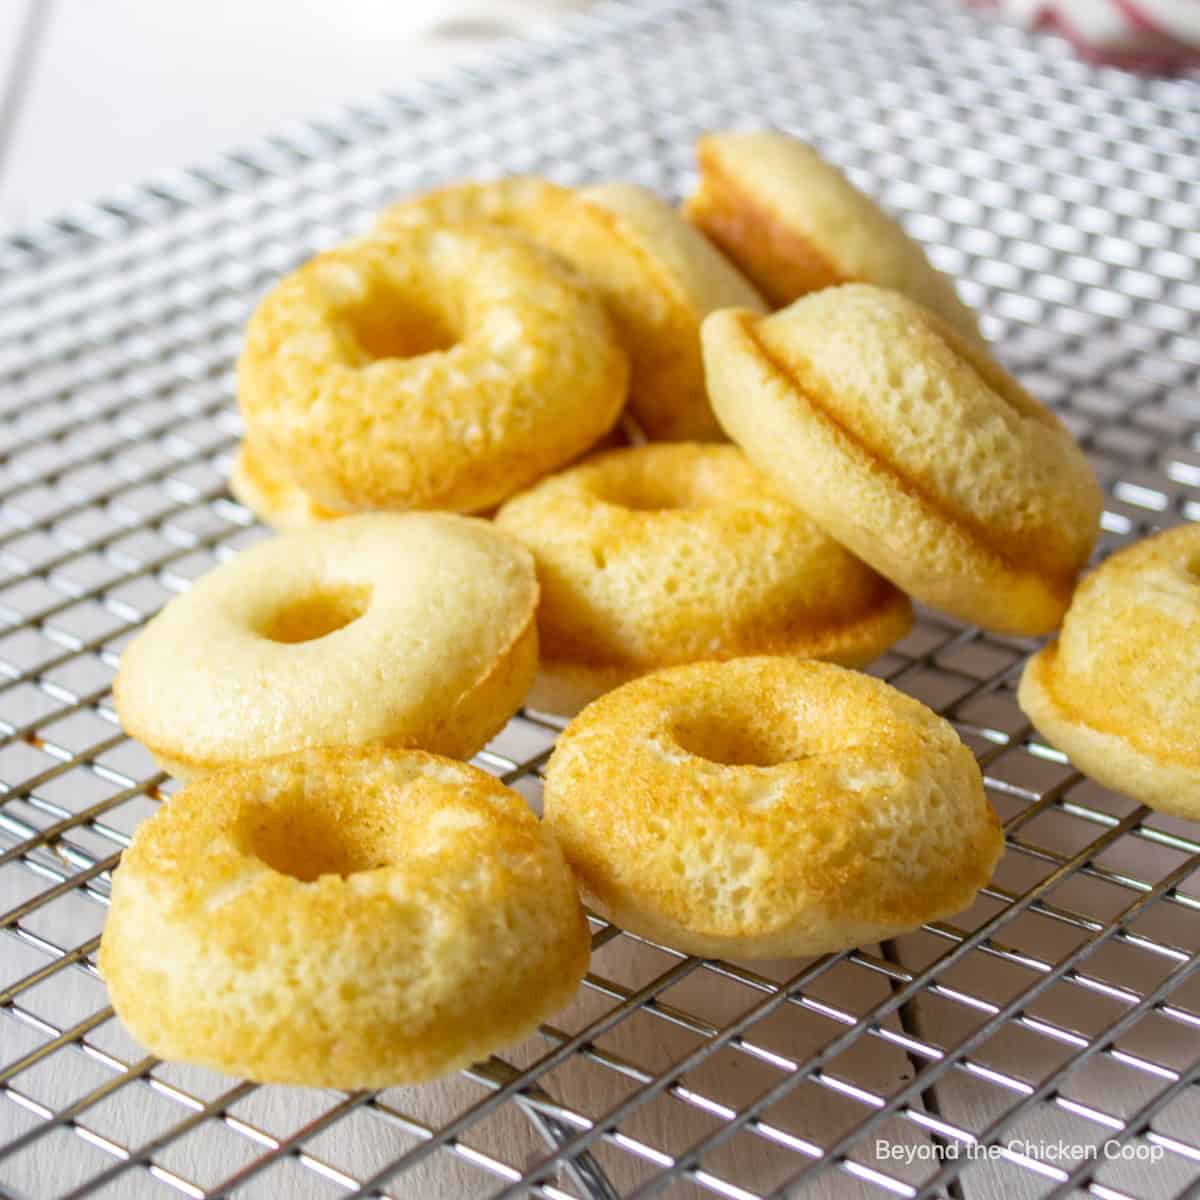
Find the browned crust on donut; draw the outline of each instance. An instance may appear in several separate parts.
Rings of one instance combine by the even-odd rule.
[[[312,524],[335,519],[347,514],[320,505],[288,476],[280,464],[270,459],[261,449],[244,441],[237,450],[230,476],[230,489],[235,498],[265,523],[278,530],[302,528]]]
[[[896,485],[921,506],[934,520],[958,528],[984,552],[1005,568],[1016,572],[1033,571],[1042,578],[1060,576],[1053,583],[1054,592],[1062,596],[1064,607],[1073,589],[1075,573],[1063,574],[1050,569],[1041,554],[1024,552],[1025,541],[1015,535],[1008,546],[997,544],[1007,539],[996,538],[994,530],[943,503],[916,478],[901,471],[879,454],[834,415],[830,400],[823,394],[815,377],[797,378],[793,364],[786,364],[776,357],[758,336],[751,319],[743,323],[744,333],[773,372],[798,392],[828,429],[856,458],[864,468]]]
[[[1076,768],[1103,785],[1123,793],[1159,811],[1193,820],[1200,820],[1200,756],[1196,753],[1173,753],[1160,744],[1147,744],[1134,728],[1106,728],[1076,702],[1069,684],[1060,677],[1057,644],[1050,644],[1027,662],[1018,691],[1019,705],[1048,743],[1067,754]]]
[[[742,642],[730,645],[705,657],[705,661],[720,662],[752,655],[764,655],[822,659],[850,667],[865,665],[873,660],[888,647],[908,633],[913,623],[910,598],[879,576],[875,599],[862,609],[856,619],[839,625],[805,631],[796,635],[785,634],[747,635]],[[627,670],[630,678],[652,671],[680,664],[679,660],[618,658],[576,652],[568,656],[559,656],[553,643],[543,646],[542,662],[606,673],[612,670]]]
[[[591,951],[588,925],[561,853],[520,797],[477,768],[410,751],[392,754],[378,747],[333,747],[288,755],[219,773],[185,789],[140,826],[114,877],[113,900],[98,960],[120,1020],[152,1053],[263,1081],[338,1088],[381,1087],[434,1078],[520,1039],[572,997]],[[281,870],[243,840],[255,822],[301,820],[309,814],[327,827],[352,817],[382,852],[380,864],[304,879]],[[396,854],[398,839],[424,840],[424,820],[449,817],[440,840],[426,840],[426,855]],[[396,807],[380,807],[379,798],[390,793]]]
[[[742,271],[774,307],[786,305],[800,295],[849,281],[811,239],[803,237],[755,198],[722,168],[719,155],[702,143],[697,153],[701,171],[701,187],[684,205],[685,218],[702,230]]]
[[[693,953],[749,958],[823,953],[887,936],[963,909],[988,878],[1003,847],[999,823],[985,796],[974,759],[950,726],[918,702],[871,677],[814,661],[762,657],[685,666],[650,675],[611,692],[583,711],[560,737],[546,773],[546,815],[585,891],[603,913],[629,928]],[[804,731],[777,766],[721,766],[702,749],[673,740],[674,724],[695,714],[752,726],[785,745],[797,725]]]
[[[991,529],[942,503],[920,481],[900,471],[836,418],[816,379],[797,377],[793,364],[780,361],[757,335],[754,313],[735,314],[740,331],[761,364],[787,388],[800,397],[825,434],[861,471],[885,488],[897,491],[918,508],[923,519],[944,529],[977,559],[971,568],[982,576],[979,587],[989,587],[986,575],[1014,578],[1037,593],[1037,615],[1025,615],[1011,624],[997,615],[961,614],[1003,631],[1031,633],[1044,632],[1057,626],[1070,601],[1080,563],[1065,569],[1023,538],[997,539]],[[929,602],[950,608],[944,600],[933,599]]]

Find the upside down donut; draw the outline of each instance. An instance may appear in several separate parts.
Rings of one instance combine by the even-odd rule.
[[[965,908],[990,877],[1004,843],[973,756],[949,725],[923,705],[871,676],[811,660],[775,657],[692,664],[645,676],[603,696],[583,711],[559,738],[545,775],[545,815],[594,910],[625,929],[696,955],[746,959],[829,953],[895,935]]]
[[[821,657],[848,665],[866,664],[908,631],[912,621],[909,599],[824,534],[733,446],[658,443],[595,455],[505,503],[495,523],[524,542],[533,553],[541,587],[539,611],[540,670],[528,701],[534,708],[571,714],[601,693],[649,670],[690,661],[770,653]]]
[[[763,310],[761,298],[720,253],[649,190],[631,184],[604,184],[572,190],[534,177],[516,177],[485,183],[464,183],[400,202],[381,213],[380,222],[385,229],[425,223],[485,223],[518,230],[578,270],[598,291],[610,310],[631,355],[629,406],[634,417],[651,438],[670,440],[721,440],[723,436],[708,403],[699,343],[699,323],[713,309],[734,306]]]
[[[520,704],[534,676],[537,654],[535,613],[538,591],[532,561],[526,548],[482,520],[449,514],[360,514],[260,543],[218,567],[165,607],[123,652],[113,696],[122,725],[171,773],[187,780],[224,766],[313,745],[379,741],[468,758],[499,730]]]
[[[960,300],[952,280],[930,264],[922,248],[889,216],[806,143],[777,131],[709,134],[698,142],[700,186],[684,207],[687,218],[707,234],[752,281],[774,306],[781,308],[806,293],[847,282],[864,282],[899,290],[934,311],[966,337],[980,339],[975,316]]]
[[[1098,781],[1162,811],[1200,821],[1200,525],[1186,525],[1151,536],[1110,556],[1078,586],[1058,639],[1028,661],[1018,691],[1019,704],[1049,742],[1069,755],[1075,765]]]
[[[590,289],[537,247],[505,231],[480,227],[447,229],[424,226],[375,233],[319,255],[273,287],[251,317],[238,367],[238,397],[250,441],[270,453],[314,503],[332,510],[435,508],[472,511],[488,508],[584,451],[616,422],[624,402],[629,364],[603,306]]]
[[[383,1087],[440,1076],[518,1040],[571,998],[586,968],[591,943],[575,885],[556,844],[519,796],[477,768],[418,752],[370,748],[319,748],[220,772],[182,790],[138,828],[113,877],[112,902],[100,947],[99,966],[121,1022],[152,1053],[256,1080],[348,1089]]]
[[[1098,534],[1103,497],[1086,459],[1066,428],[1001,368],[979,344],[961,337],[935,314],[899,293],[859,283],[814,292],[766,319],[735,310],[712,314],[703,332],[711,395],[722,425],[781,489],[833,537],[911,596],[960,618],[1000,632],[1035,634],[1057,627]]]

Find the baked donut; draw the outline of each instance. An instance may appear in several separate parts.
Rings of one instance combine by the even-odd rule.
[[[243,442],[236,451],[230,473],[229,488],[234,497],[268,525],[280,531],[291,531],[346,515],[342,512],[326,508],[317,503],[291,478],[285,467],[262,449]]]
[[[975,316],[959,299],[953,282],[930,264],[921,246],[830,163],[805,142],[777,131],[713,133],[698,141],[699,189],[685,204],[685,216],[713,240],[775,307],[783,307],[804,294],[843,283],[863,282],[896,289],[934,311],[966,337],[980,339]]]
[[[536,671],[536,580],[531,556],[521,544],[482,520],[447,514],[361,514],[259,543],[211,572],[161,610],[123,652],[114,687],[116,710],[124,727],[172,774],[187,780],[221,767],[314,745],[379,741],[465,758],[478,751],[520,705]]]
[[[274,286],[250,318],[238,367],[238,397],[250,441],[286,465],[289,476],[318,506],[339,511],[441,508],[468,512],[487,508],[582,453],[617,421],[626,393],[628,363],[611,322],[593,291],[532,244],[500,229],[419,227],[376,233],[319,255]]]
[[[587,706],[560,737],[546,770],[545,815],[594,910],[628,931],[697,955],[741,959],[785,957],[833,952],[893,936],[965,908],[989,878],[1004,845],[998,822],[986,799],[976,761],[950,725],[923,705],[873,677],[826,663],[787,657],[762,657],[676,667],[630,682]]]
[[[699,344],[699,325],[706,313],[729,305],[766,311],[758,294],[716,250],[651,191],[631,184],[606,184],[572,190],[535,177],[514,177],[486,183],[464,183],[398,203],[380,215],[384,228],[427,223],[490,223],[519,231],[567,262],[592,283],[607,304],[631,356],[629,410],[650,438],[669,440],[724,440],[708,404]]]
[[[1036,635],[1057,627],[1098,534],[1103,497],[1085,457],[1065,427],[1011,378],[979,345],[964,338],[937,316],[900,293],[856,283],[816,293],[765,319],[737,310],[712,314],[703,330],[710,394],[724,428],[787,495],[831,535],[910,595],[961,619],[1001,632]]]
[[[505,503],[495,523],[524,542],[533,552],[542,592],[538,615],[541,661],[528,704],[546,711],[571,714],[601,693],[650,670],[691,661],[773,653],[821,657],[849,665],[868,663],[910,629],[910,600],[828,537],[733,446],[658,443],[596,455]]]
[[[243,441],[235,452],[230,473],[229,488],[234,498],[256,515],[262,522],[281,532],[291,531],[349,515],[320,506],[293,481],[283,465],[257,447]],[[633,427],[628,418],[623,417],[621,421],[595,443],[589,452],[631,444],[640,431]],[[477,514],[486,517],[494,510]]]
[[[475,767],[416,751],[365,747],[313,749],[218,772],[182,790],[139,827],[113,878],[112,899],[98,960],[114,1009],[131,1034],[154,1054],[261,1081],[345,1089],[378,1088],[440,1076],[521,1039],[572,997],[587,966],[591,942],[574,881],[555,842],[518,795]]]
[[[1111,556],[1078,586],[1058,638],[1027,662],[1018,691],[1019,704],[1043,736],[1095,780],[1161,811],[1200,821],[1200,525],[1191,524],[1158,533]]]

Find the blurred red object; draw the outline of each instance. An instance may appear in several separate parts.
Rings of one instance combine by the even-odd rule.
[[[1003,14],[1027,26],[1052,29],[1069,39],[1083,56],[1092,61],[1150,73],[1174,73],[1200,67],[1200,0],[979,0]]]

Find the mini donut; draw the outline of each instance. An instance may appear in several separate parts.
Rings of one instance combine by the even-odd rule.
[[[313,749],[217,772],[181,791],[138,828],[113,877],[112,900],[99,951],[99,966],[119,1018],[152,1054],[259,1081],[345,1089],[379,1088],[438,1077],[520,1040],[573,996],[589,961],[590,938],[574,881],[558,847],[519,796],[477,768],[417,751],[366,747]]]
[[[719,252],[649,190],[630,184],[605,184],[573,190],[536,178],[516,177],[485,183],[464,183],[398,203],[380,215],[384,228],[425,223],[488,223],[518,230],[571,265],[593,284],[607,304],[631,356],[629,408],[649,437],[664,440],[724,440],[708,403],[699,344],[699,325],[705,314],[718,308],[736,306],[765,311],[761,298]]]
[[[953,282],[930,264],[922,247],[831,164],[803,141],[779,132],[714,133],[699,139],[700,187],[684,206],[687,218],[711,238],[777,308],[807,293],[847,282],[870,283],[900,291],[935,312],[967,338],[980,339],[975,315],[960,301]]]
[[[546,711],[571,714],[606,690],[648,671],[690,661],[772,653],[820,657],[853,666],[870,661],[911,628],[910,600],[823,533],[733,446],[658,443],[596,455],[509,501],[496,516],[496,524],[524,542],[533,553],[541,587],[538,616],[541,662],[528,704]]]
[[[291,531],[342,517],[349,514],[324,508],[313,500],[288,474],[284,465],[258,447],[243,441],[236,450],[230,472],[229,489],[233,496],[264,523],[281,532]],[[639,433],[626,416],[594,444],[589,452],[630,444]],[[488,511],[478,515],[489,516]]]
[[[1111,556],[1078,586],[1058,639],[1028,660],[1018,691],[1019,704],[1045,738],[1100,783],[1164,812],[1200,821],[1200,525],[1188,525],[1158,533]]]
[[[950,725],[923,705],[875,678],[826,663],[785,657],[762,657],[676,667],[632,681],[589,705],[562,733],[546,770],[545,815],[594,910],[624,929],[695,955],[741,959],[789,957],[833,952],[893,936],[964,909],[990,877],[1004,843],[974,758]]]
[[[231,493],[265,523],[280,531],[291,531],[346,515],[342,512],[325,508],[313,500],[289,475],[283,465],[262,449],[243,442],[235,454],[230,474],[229,485]]]
[[[467,512],[488,508],[583,452],[616,422],[625,399],[629,364],[603,305],[590,288],[529,242],[502,230],[483,228],[440,229],[426,226],[375,233],[320,255],[286,277],[267,294],[250,319],[238,368],[238,396],[249,439],[283,462],[294,481],[321,507],[341,511],[443,508]]]
[[[355,515],[259,543],[215,569],[166,606],[124,650],[114,685],[114,700],[122,725],[172,774],[187,780],[222,767],[310,746],[377,741],[465,758],[477,752],[519,706],[536,670],[536,579],[529,551],[485,521],[448,514]]]
[[[846,285],[810,295],[766,319],[735,310],[712,315],[703,330],[710,389],[716,412],[728,433],[824,530],[910,595],[963,620],[1005,633],[1034,634],[1057,628],[1098,534],[1103,496],[1082,452],[1059,420],[1029,395],[979,346],[904,295],[867,285]]]

